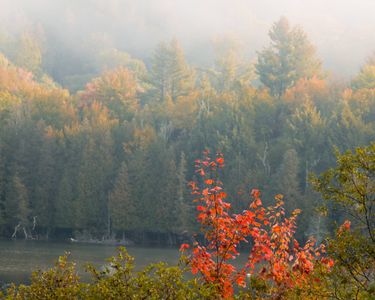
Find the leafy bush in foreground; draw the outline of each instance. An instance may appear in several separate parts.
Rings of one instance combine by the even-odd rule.
[[[76,270],[74,263],[68,261],[68,255],[61,256],[53,268],[43,272],[34,272],[32,276],[30,285],[21,285],[17,288],[14,284],[8,291],[4,299],[8,300],[12,299],[16,300],[21,299],[156,299],[207,299],[214,298],[214,293],[210,287],[199,284],[196,279],[187,280],[184,276],[184,270],[178,266],[174,267],[170,267],[163,263],[153,264],[150,265],[140,272],[134,272],[133,258],[129,256],[125,248],[120,248],[117,256],[109,259],[109,264],[102,272],[90,265],[87,270],[92,274],[92,279],[90,283],[85,283],[81,282]]]

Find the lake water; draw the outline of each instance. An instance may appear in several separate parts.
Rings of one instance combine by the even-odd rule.
[[[106,262],[105,259],[115,255],[117,251],[115,246],[86,244],[66,243],[31,241],[10,241],[0,240],[0,282],[28,283],[31,275],[32,271],[39,269],[46,269],[52,267],[57,258],[62,255],[68,250],[71,254],[71,260],[77,263],[77,268],[80,276],[84,279],[89,277],[84,271],[84,267],[87,263],[91,263],[97,267],[103,266]],[[177,264],[179,257],[179,253],[177,248],[150,248],[130,246],[126,248],[131,256],[135,257],[135,261],[136,269],[138,270],[151,263],[164,261],[172,265]]]

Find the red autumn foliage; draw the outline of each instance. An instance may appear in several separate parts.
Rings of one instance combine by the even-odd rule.
[[[196,171],[202,178],[203,186],[199,188],[196,182],[190,182],[191,192],[199,197],[193,201],[199,203],[197,207],[198,215],[197,219],[205,238],[205,243],[194,242],[188,260],[192,273],[200,275],[204,282],[214,285],[223,298],[232,298],[235,286],[246,287],[246,275],[255,276],[271,284],[278,295],[291,288],[302,287],[311,278],[315,264],[319,263],[325,266],[328,271],[332,266],[334,261],[322,257],[324,246],[316,247],[314,240],[309,240],[302,248],[294,238],[296,227],[296,219],[301,210],[295,210],[290,218],[286,218],[281,194],[276,196],[276,206],[264,208],[260,196],[260,191],[256,189],[251,190],[252,201],[248,209],[239,214],[230,213],[231,204],[225,201],[227,195],[223,190],[223,184],[219,179],[221,170],[224,165],[224,156],[219,152],[214,160],[209,157],[209,151],[204,151],[204,160],[195,160]],[[239,269],[235,267],[231,262],[239,256],[238,248],[240,243],[248,243],[251,242],[252,246],[246,265]],[[184,253],[190,246],[184,243],[180,249]]]
[[[340,227],[338,231],[338,235],[342,235],[345,231],[346,232],[350,231],[351,222],[348,220],[346,220]]]

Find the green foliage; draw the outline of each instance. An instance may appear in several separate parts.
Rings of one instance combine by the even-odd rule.
[[[79,282],[80,279],[77,274],[74,263],[68,261],[68,253],[64,256],[61,256],[55,264],[55,267],[45,271],[38,271],[33,273],[31,279],[31,283],[29,286],[23,285],[18,286],[13,285],[6,293],[5,299],[44,299],[48,300],[57,299],[81,299],[82,293],[84,290],[85,285]]]
[[[112,220],[113,228],[118,231],[123,230],[136,229],[133,227],[136,223],[135,216],[135,206],[132,202],[130,198],[130,191],[128,175],[127,167],[124,162],[120,167],[117,177],[116,181],[109,197],[109,203],[110,215]]]
[[[279,21],[275,23],[269,33],[271,40],[271,45],[259,53],[258,57],[258,61],[256,65],[256,70],[261,82],[270,90],[271,94],[279,97],[284,93],[286,89],[292,86],[301,78],[310,78],[321,73],[321,63],[315,56],[315,50],[313,46],[308,40],[305,33],[298,27],[291,28],[287,19],[283,16]]]
[[[20,67],[24,68],[36,74],[39,74],[41,70],[42,58],[42,53],[41,48],[38,41],[32,34],[28,33],[23,33],[20,38],[18,42],[16,51],[14,59],[15,64]]]
[[[336,294],[338,299],[371,299],[375,293],[375,285],[374,281],[375,275],[375,242],[368,239],[368,237],[363,235],[357,229],[352,232],[343,232],[335,238],[330,240],[328,250],[330,255],[335,259],[336,263],[332,272],[328,278],[327,290],[332,294]]]
[[[178,267],[170,267],[163,263],[153,264],[148,266],[143,270],[139,272],[134,272],[133,258],[129,256],[125,248],[120,248],[117,256],[113,257],[108,260],[108,264],[103,271],[98,270],[92,266],[88,266],[88,270],[91,274],[92,278],[89,283],[85,283],[81,282],[75,269],[75,264],[68,261],[68,255],[60,257],[54,268],[46,271],[41,271],[33,273],[30,285],[13,286],[7,290],[4,299],[8,300],[12,299],[16,300],[21,299],[78,299],[156,299],[214,299],[214,294],[210,287],[199,284],[197,280],[193,279],[186,279],[184,274],[185,270]]]
[[[97,63],[99,73],[114,69],[121,67],[127,68],[133,72],[139,78],[144,78],[147,72],[146,68],[143,62],[139,60],[133,58],[127,53],[119,50],[115,48],[108,49],[104,49],[97,54],[95,62]]]
[[[283,157],[283,160],[278,170],[275,174],[274,182],[276,183],[275,192],[283,190],[283,193],[286,210],[290,213],[297,207],[302,208],[305,206],[301,203],[302,199],[300,190],[298,177],[299,165],[298,157],[297,152],[293,149],[291,149],[286,151]]]
[[[143,271],[136,273],[133,272],[133,258],[129,256],[123,247],[117,256],[109,259],[109,266],[103,272],[99,272],[90,266],[90,269],[94,276],[94,282],[90,287],[88,291],[88,299],[122,299],[126,298],[135,299],[189,299],[208,298],[212,293],[209,288],[201,285],[194,279],[188,280],[184,279],[184,270],[178,267],[169,267],[163,263],[153,264],[146,267]]]
[[[218,38],[214,40],[215,59],[215,68],[207,71],[216,89],[221,92],[232,92],[241,85],[250,86],[251,81],[255,79],[254,68],[252,64],[241,57],[241,51],[240,44],[236,39],[229,36],[226,36],[222,38]]]
[[[337,299],[371,299],[375,292],[375,287],[374,283],[375,277],[375,213],[373,209],[375,202],[375,142],[368,146],[356,149],[354,153],[350,151],[343,154],[337,153],[337,166],[324,172],[319,178],[313,177],[313,183],[315,187],[327,201],[332,202],[345,213],[345,217],[349,218],[352,222],[347,221],[338,229],[336,237],[329,240],[328,253],[334,258],[336,263],[333,271],[325,281],[327,291]],[[349,228],[352,223],[352,232]]]
[[[177,97],[188,93],[192,88],[194,83],[193,80],[193,73],[192,71],[185,61],[184,54],[182,49],[177,40],[173,39],[169,44],[161,43],[155,51],[152,61],[152,66],[150,74],[150,82],[155,90],[155,98],[160,101],[164,101],[169,97],[174,101],[176,101]]]
[[[26,187],[17,174],[16,173],[13,177],[6,190],[5,214],[8,219],[8,222],[15,226],[18,224],[25,226],[27,226],[29,222],[29,213],[30,215],[29,201]]]
[[[355,227],[363,232],[363,234],[368,236],[375,243],[375,212],[371,210],[375,201],[375,186],[374,182],[375,166],[375,143],[366,147],[356,148],[355,153],[349,151],[343,154],[337,153],[337,166],[326,171],[322,174],[320,178],[313,178],[313,183],[316,189],[321,192],[324,199],[331,201],[339,205],[340,208],[344,210],[354,223]]]
[[[359,73],[352,81],[352,85],[353,89],[364,89],[362,88],[369,89],[374,89],[375,87],[375,54],[373,54],[368,60],[366,64],[362,67]]]

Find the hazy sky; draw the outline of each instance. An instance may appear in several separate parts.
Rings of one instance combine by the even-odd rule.
[[[251,57],[268,42],[267,33],[271,24],[284,14],[294,24],[301,24],[315,45],[326,67],[341,75],[351,75],[375,49],[375,0],[0,0],[0,24],[5,30],[20,31],[32,25],[41,24],[48,36],[64,40],[67,46],[74,47],[88,36],[99,33],[106,37],[108,42],[112,42],[114,46],[129,52],[136,57],[147,59],[158,42],[175,37],[179,39],[186,50],[187,57],[193,62],[200,62],[200,52],[203,58],[210,54],[211,40],[219,35],[228,34],[238,37],[246,48],[246,53]]]

